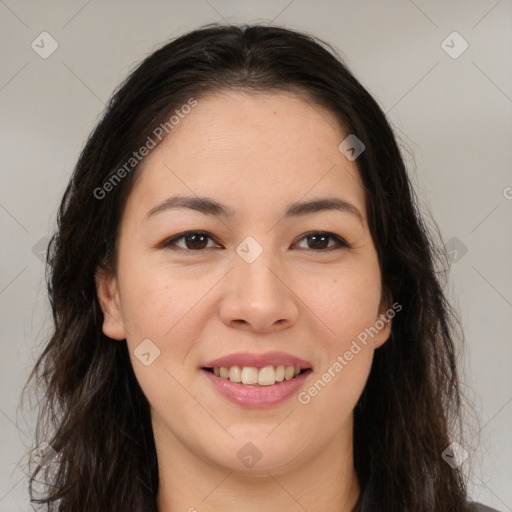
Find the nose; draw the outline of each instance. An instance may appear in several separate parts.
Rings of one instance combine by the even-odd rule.
[[[240,258],[235,258],[235,267],[227,275],[224,283],[225,291],[220,308],[220,316],[223,322],[230,327],[260,333],[275,332],[290,327],[297,322],[299,311],[298,305],[299,299],[286,279],[281,267],[277,264],[276,259],[269,256],[266,250],[251,264]]]

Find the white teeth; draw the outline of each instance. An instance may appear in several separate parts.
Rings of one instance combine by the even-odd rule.
[[[269,386],[284,380],[290,380],[301,373],[300,367],[279,365],[275,367],[271,365],[262,368],[233,366],[231,367],[217,367],[213,368],[214,375],[224,379],[228,379],[233,382],[249,385]]]
[[[294,376],[294,367],[292,366],[287,366],[285,369],[285,371],[284,376],[285,380],[291,380]]]
[[[242,383],[247,385],[254,384],[258,383],[258,369],[254,367],[243,367],[241,374],[241,381]]]
[[[242,380],[241,370],[239,366],[234,366],[229,368],[229,379],[233,382],[241,382]]]
[[[262,386],[266,386],[275,384],[275,370],[273,366],[267,366],[260,369],[258,373],[258,384]]]

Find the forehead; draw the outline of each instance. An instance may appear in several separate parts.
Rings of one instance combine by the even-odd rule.
[[[328,110],[292,93],[248,93],[236,91],[227,91],[197,99],[197,105],[181,118],[168,137],[143,160],[138,171],[140,176],[131,195],[137,198],[137,204],[147,206],[177,192],[217,197],[220,202],[237,206],[276,203],[286,204],[310,196],[330,194],[340,195],[364,210],[364,195],[356,163],[346,159],[337,147],[347,135],[336,116]]]
[[[290,92],[252,93],[237,91],[223,91],[199,99],[196,107],[184,118],[168,138],[168,143],[172,140],[184,149],[189,149],[190,145],[208,143],[213,144],[212,149],[219,150],[223,148],[227,151],[244,149],[244,155],[256,153],[262,156],[276,156],[276,150],[285,147],[297,154],[316,147],[317,152],[326,151],[327,146],[338,140],[343,134],[339,121],[333,113],[303,96],[298,96]],[[304,142],[303,146],[297,146],[297,142]],[[208,149],[201,146],[201,150]]]

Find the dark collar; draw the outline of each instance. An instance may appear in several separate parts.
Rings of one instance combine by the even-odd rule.
[[[353,512],[379,512],[379,504],[374,492],[371,484],[367,483],[363,488],[361,492],[357,502],[352,511]],[[480,503],[474,502],[469,502],[470,508],[475,512],[500,512],[494,508],[490,508]]]

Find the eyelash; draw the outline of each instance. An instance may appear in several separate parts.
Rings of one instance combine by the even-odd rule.
[[[176,242],[193,235],[202,235],[214,240],[213,236],[207,232],[201,231],[188,231],[181,234],[163,241],[159,246],[160,247],[182,252],[188,252],[190,253],[195,252],[199,253],[204,251],[209,248],[198,249],[196,250],[176,246]],[[310,237],[317,235],[322,235],[335,240],[338,244],[338,249],[349,249],[352,247],[340,237],[332,233],[323,231],[312,231],[304,234],[299,240],[299,242]],[[334,246],[324,249],[317,250],[313,249],[305,249],[318,253],[326,253],[336,249],[337,247]]]

